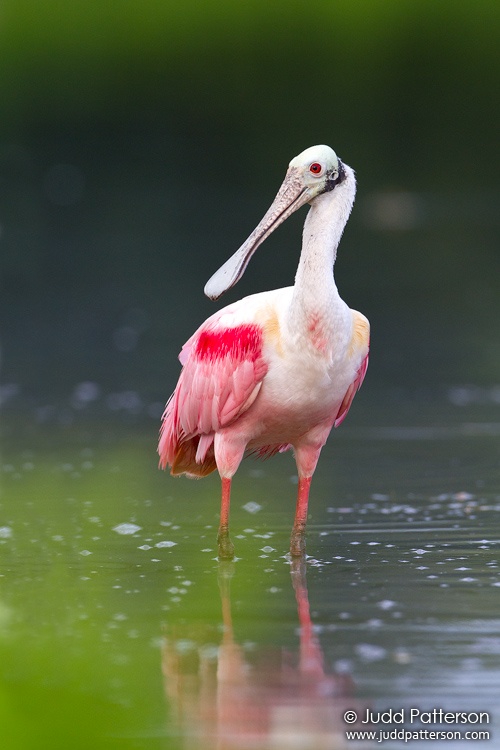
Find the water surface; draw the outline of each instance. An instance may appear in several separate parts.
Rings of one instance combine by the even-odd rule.
[[[327,443],[313,484],[306,562],[292,564],[287,554],[296,486],[292,457],[283,455],[266,462],[244,461],[233,486],[232,532],[238,559],[221,565],[216,558],[219,491],[217,476],[198,482],[170,478],[156,469],[155,424],[107,419],[31,426],[7,414],[4,421],[0,506],[0,714],[9,748],[59,747],[182,748],[274,748],[369,747],[376,743],[347,740],[343,713],[409,709],[489,712],[491,724],[480,727],[498,736],[498,699],[500,668],[500,500],[498,431],[494,420],[471,421],[471,414],[446,406],[432,423],[422,404],[385,424],[371,413],[369,425],[347,424]],[[449,740],[445,747],[459,747],[461,742]]]

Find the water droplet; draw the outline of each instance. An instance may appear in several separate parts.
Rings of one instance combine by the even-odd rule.
[[[255,514],[259,512],[262,508],[262,506],[256,502],[252,501],[249,502],[242,506],[244,510],[251,514]]]
[[[141,530],[141,527],[135,524],[131,523],[124,523],[114,526],[112,530],[121,535],[131,535]]]
[[[360,643],[355,646],[355,651],[358,656],[365,661],[371,662],[374,661],[378,661],[384,658],[387,654],[386,649],[380,646],[373,644],[364,643]]]
[[[77,384],[74,389],[71,399],[72,407],[79,409],[83,408],[100,397],[101,393],[101,388],[97,383],[90,381],[84,381]]]
[[[393,654],[394,661],[399,664],[405,665],[411,663],[412,659],[411,654],[407,651],[403,649],[397,649]]]
[[[133,326],[124,325],[117,328],[113,333],[113,342],[116,349],[123,352],[128,352],[132,351],[136,348],[139,338],[139,333]]]
[[[377,605],[380,609],[385,610],[389,610],[395,607],[397,603],[395,601],[389,600],[381,600],[381,601],[377,603]]]

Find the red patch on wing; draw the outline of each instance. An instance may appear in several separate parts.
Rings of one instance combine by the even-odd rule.
[[[262,332],[259,326],[251,324],[246,324],[220,330],[206,330],[201,332],[196,343],[195,356],[200,360],[214,360],[223,358],[228,356],[235,357],[238,361],[245,360],[255,361],[261,355],[262,347]]]

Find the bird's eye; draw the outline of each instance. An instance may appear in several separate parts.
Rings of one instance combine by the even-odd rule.
[[[309,170],[310,172],[316,176],[320,175],[322,171],[322,166],[319,162],[315,162],[310,165]]]

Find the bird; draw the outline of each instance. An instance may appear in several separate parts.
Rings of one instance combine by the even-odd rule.
[[[304,222],[302,249],[293,286],[253,294],[220,309],[208,318],[185,343],[178,357],[183,367],[176,387],[163,412],[158,448],[160,468],[170,467],[171,473],[199,479],[218,469],[221,480],[221,504],[217,542],[219,559],[232,559],[236,551],[229,535],[229,517],[232,480],[245,454],[264,458],[292,449],[298,471],[298,489],[290,546],[291,557],[305,557],[305,536],[311,480],[330,431],[342,423],[365,376],[369,355],[370,325],[366,316],[348,307],[339,294],[333,273],[337,250],[356,196],[355,172],[327,145],[309,147],[290,161],[283,183],[269,209],[245,242],[210,278],[203,291],[214,301],[239,281],[256,249],[285,220],[306,203],[310,207]]]

